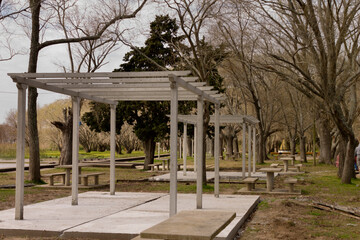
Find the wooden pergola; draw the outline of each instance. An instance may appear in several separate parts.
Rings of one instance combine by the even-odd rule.
[[[79,141],[80,99],[87,99],[103,103],[109,104],[111,113],[110,126],[110,194],[115,195],[115,132],[116,108],[118,101],[171,101],[170,128],[170,216],[176,214],[177,210],[177,143],[178,121],[178,101],[197,101],[198,121],[197,134],[202,137],[203,131],[202,120],[204,101],[208,101],[215,104],[216,114],[219,115],[219,106],[223,96],[212,90],[212,87],[203,82],[197,82],[197,77],[187,77],[191,71],[160,71],[156,72],[128,72],[106,73],[12,73],[8,74],[17,85],[18,91],[18,116],[17,139],[16,184],[15,213],[15,219],[23,220],[24,184],[24,158],[25,136],[26,90],[28,86],[72,96],[73,118],[73,144],[72,167],[72,205],[78,205],[78,179]],[[197,208],[202,209],[202,180],[201,175],[197,179]],[[201,157],[203,148],[199,147],[196,154]],[[202,146],[203,139],[198,137],[198,146]],[[198,160],[198,169],[202,169],[202,162]]]
[[[214,137],[215,141],[214,148],[215,168],[214,191],[215,197],[219,197],[219,156],[220,138],[219,129],[220,125],[229,124],[242,124],[242,138],[243,136],[242,145],[242,177],[245,177],[246,165],[246,130],[248,127],[248,176],[251,177],[251,158],[253,158],[253,172],[256,173],[256,124],[260,123],[256,118],[251,116],[245,115],[220,115],[216,112],[215,115],[210,116],[210,124],[214,124],[215,128],[215,135]],[[197,121],[197,115],[178,115],[178,121],[184,123],[184,137],[183,156],[184,166],[183,168],[185,176],[186,172],[186,163],[187,147],[186,143],[187,135],[187,124],[193,124],[197,130],[197,124],[202,124]],[[203,159],[197,157],[197,154],[194,158],[197,164],[198,163],[197,159]],[[199,138],[195,135],[195,142]],[[199,144],[194,148],[196,148],[196,153],[197,151]],[[251,149],[251,141],[253,146]]]

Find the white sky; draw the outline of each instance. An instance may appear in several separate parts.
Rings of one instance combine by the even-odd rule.
[[[0,62],[0,124],[5,122],[6,117],[10,110],[14,109],[17,110],[17,91],[16,84],[12,82],[11,78],[7,76],[7,73],[19,73],[27,71],[28,63],[28,54],[24,55],[19,55],[8,61]],[[165,14],[165,8],[150,4],[146,6],[138,16],[135,22],[131,23],[135,25],[131,38],[132,44],[139,46],[145,41],[146,37],[143,33],[147,34],[149,30],[149,23],[154,20],[156,15]],[[64,62],[68,58],[66,50],[62,45],[55,45],[41,50],[38,63],[38,72],[60,72],[61,70],[53,63],[61,61]],[[129,48],[125,46],[121,46],[119,50],[113,53],[107,58],[108,64],[104,66],[98,71],[103,72],[111,72],[121,64],[124,54],[129,51]],[[41,106],[51,103],[58,99],[68,98],[68,96],[41,90],[38,90],[39,94],[38,101],[38,105]],[[17,39],[28,48],[29,44],[29,39],[24,36]]]

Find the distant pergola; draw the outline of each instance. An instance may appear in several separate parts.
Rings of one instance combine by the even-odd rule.
[[[109,104],[111,113],[110,126],[110,194],[115,195],[115,132],[116,108],[118,101],[171,101],[170,128],[170,216],[176,214],[177,210],[177,143],[178,121],[178,101],[197,101],[198,121],[197,134],[202,137],[203,132],[202,117],[205,100],[215,104],[215,116],[219,115],[220,102],[224,97],[216,91],[213,91],[211,86],[206,86],[205,82],[197,82],[197,77],[187,77],[191,71],[159,71],[157,72],[128,72],[106,73],[12,73],[8,74],[17,85],[18,91],[18,116],[17,139],[16,182],[15,215],[15,219],[23,220],[24,184],[24,156],[25,136],[26,90],[28,86],[72,96],[73,118],[73,144],[72,167],[72,205],[78,205],[78,196],[79,124],[80,99],[87,99],[102,103]],[[197,177],[197,201],[196,205],[198,209],[202,209],[202,177]],[[197,156],[202,157],[202,148],[198,147]],[[198,146],[202,146],[203,138],[197,138]],[[198,161],[198,169],[202,169],[202,162]],[[203,174],[199,170],[197,175]]]
[[[246,165],[246,130],[248,127],[248,176],[251,176],[251,159],[253,156],[253,172],[257,171],[256,170],[256,124],[260,123],[256,118],[251,116],[245,115],[219,115],[215,112],[215,116],[210,116],[210,124],[215,124],[215,137],[214,135],[215,142],[214,146],[215,168],[214,191],[215,197],[219,196],[219,154],[220,141],[219,126],[226,124],[242,124],[242,138],[242,177],[245,177]],[[184,123],[184,148],[183,158],[184,164],[184,174],[186,174],[186,162],[187,148],[186,144],[187,134],[187,124],[193,124],[197,130],[197,125],[202,123],[197,121],[198,117],[197,115],[178,115],[178,121]],[[197,159],[203,159],[197,156],[194,157],[197,165],[198,163]],[[251,138],[253,142],[252,153],[251,151]],[[195,136],[195,141],[199,138]],[[198,147],[196,147],[196,152],[198,152]]]

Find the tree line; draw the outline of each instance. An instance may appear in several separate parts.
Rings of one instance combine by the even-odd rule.
[[[86,11],[77,9],[78,1],[38,1],[32,0],[26,5],[13,5],[18,6],[11,17],[2,17],[0,21],[9,21],[23,15],[33,21],[28,29],[31,34],[31,48],[29,56],[29,72],[35,72],[39,50],[57,44],[68,44],[70,68],[63,68],[67,71],[95,71],[104,64],[107,54],[120,42],[131,47],[131,51],[125,55],[124,62],[117,71],[134,71],[176,69],[191,69],[194,76],[224,92],[227,97],[221,110],[223,114],[245,114],[254,115],[260,122],[257,127],[257,137],[260,148],[257,162],[261,163],[265,161],[275,139],[286,138],[293,153],[298,145],[303,159],[306,146],[310,141],[319,145],[320,153],[320,162],[333,165],[333,159],[339,156],[339,168],[338,175],[343,183],[350,183],[354,176],[353,159],[357,138],[356,128],[359,111],[357,100],[357,84],[359,77],[359,13],[360,1],[344,0],[314,1],[292,0],[287,1],[245,0],[190,0],[140,1],[133,5],[126,1],[97,1],[105,6],[101,10],[96,3],[93,7],[95,16]],[[171,16],[163,24],[164,32],[155,20],[150,27],[151,32],[143,47],[133,46],[132,42],[123,35],[123,20],[129,18],[134,18],[146,5],[155,3],[161,4]],[[148,126],[153,122],[158,123],[157,127],[164,130],[166,121],[160,122],[149,116],[150,121],[141,123],[141,116],[153,107],[150,103],[134,103],[133,107],[140,110],[136,111],[130,109],[130,104],[119,105],[118,109],[124,110],[120,121],[126,121],[134,126],[135,133],[144,143],[148,163],[153,155],[154,141],[144,136],[153,135],[158,129],[142,130],[141,124]],[[34,169],[38,169],[39,158],[36,119],[36,89],[29,88],[28,126],[31,137],[29,143],[32,150],[30,154]],[[50,21],[64,37],[59,39],[47,40],[40,39],[40,35],[46,29],[39,27]],[[209,118],[214,107],[207,103],[204,112],[205,135],[210,133]],[[240,130],[237,126],[228,126],[223,132],[223,137],[230,142],[235,133]],[[161,108],[165,113],[168,109],[168,102],[154,104],[154,109]],[[55,15],[46,22],[40,16],[48,11]],[[194,111],[190,103],[184,105],[184,113]],[[87,116],[90,127],[96,128],[90,122],[97,116]],[[36,180],[36,171],[30,174]],[[84,19],[90,24],[85,27]],[[158,137],[165,137],[157,132]],[[165,14],[156,18],[164,18]]]

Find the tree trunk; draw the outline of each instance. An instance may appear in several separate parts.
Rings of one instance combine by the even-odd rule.
[[[290,141],[290,149],[291,155],[295,155],[296,153],[296,138],[295,134],[291,136]]]
[[[68,165],[72,164],[72,143],[73,123],[73,116],[71,108],[66,108],[63,110],[64,122],[55,121],[50,123],[52,124],[62,132],[62,145],[59,162],[60,165]]]
[[[306,141],[305,143],[306,139],[305,136],[301,135],[300,136],[300,156],[302,160],[306,163],[307,163],[306,152]]]
[[[226,139],[226,160],[230,160],[230,159],[233,154],[233,143],[234,137],[231,135],[227,135],[225,139]]]
[[[155,146],[156,145],[154,139],[155,138],[150,138],[143,141],[143,145],[145,154],[144,169],[144,170],[148,170],[151,168],[147,165],[155,163],[154,162]]]
[[[203,128],[203,160],[202,158],[203,164],[203,172],[202,176],[203,180],[203,184],[204,186],[207,185],[206,170],[206,141],[205,141],[210,120],[210,105],[208,101],[204,102],[203,125],[204,125]]]
[[[211,156],[214,157],[214,156],[215,152],[214,154],[215,150],[214,152],[215,147],[215,143],[214,138],[212,138],[210,139],[211,143]]]
[[[355,177],[354,164],[354,150],[356,146],[355,143],[355,138],[349,137],[348,141],[347,142],[345,159],[344,166],[341,178],[341,182],[347,184],[351,184],[351,178]]]
[[[63,132],[62,130],[63,138],[62,149],[60,155],[59,164],[62,165],[71,165],[72,163],[72,133],[73,131],[72,124],[68,124],[71,126],[67,126]],[[72,123],[72,119],[71,117],[71,121]]]
[[[239,153],[239,144],[238,139],[236,136],[234,139],[234,153],[240,154]]]
[[[188,135],[187,140],[187,156],[191,156],[193,150],[192,149],[192,137],[191,139]]]
[[[219,139],[220,137],[219,142],[219,157],[223,158],[223,145],[224,137],[222,132],[220,129]]]
[[[265,139],[264,135],[262,131],[260,131],[259,134],[259,145],[258,154],[257,163],[259,164],[263,164],[265,159],[266,153],[266,146]]]
[[[37,95],[38,97],[37,89],[29,86],[28,97],[28,121],[29,143],[29,152],[30,156],[29,169],[29,180],[33,182],[41,182],[40,165],[39,137],[38,133],[37,120]],[[35,73],[37,70],[38,53],[40,25],[39,21],[40,17],[41,1],[39,0],[30,0],[32,19],[31,44],[29,58],[28,73]]]
[[[331,137],[329,121],[325,119],[319,119],[317,122],[317,126],[320,142],[320,149],[319,163],[331,164],[332,163],[331,158],[331,151],[332,137]]]
[[[340,134],[339,139],[340,137],[339,142],[336,152],[336,163],[338,167],[338,171],[337,174],[339,178],[341,178],[343,173],[344,165],[345,153],[346,149],[345,142],[341,135]]]

